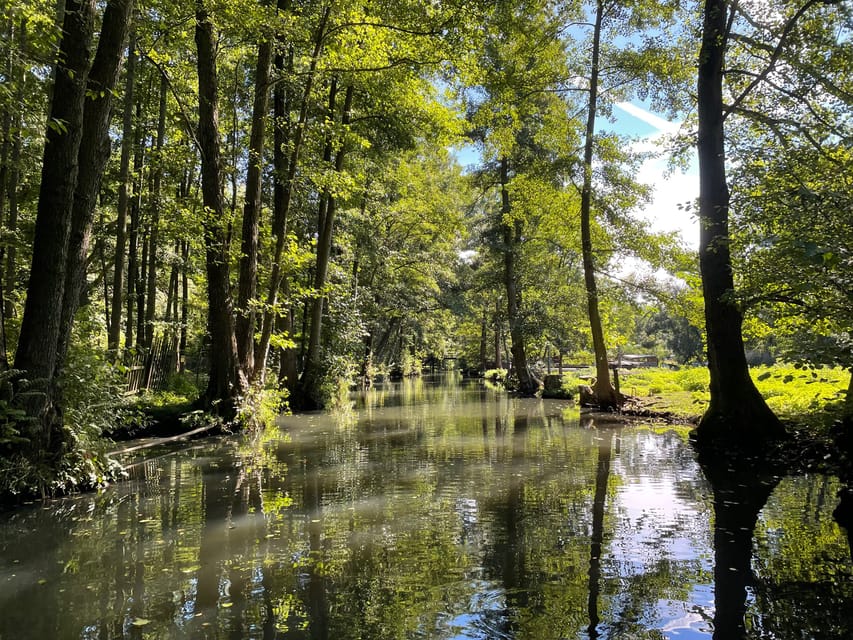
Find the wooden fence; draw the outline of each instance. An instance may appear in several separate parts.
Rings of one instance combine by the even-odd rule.
[[[157,335],[154,339],[150,349],[138,349],[128,355],[125,364],[127,371],[127,384],[126,391],[130,394],[137,393],[142,390],[160,390],[164,388],[170,375],[179,370],[178,338],[174,336]]]

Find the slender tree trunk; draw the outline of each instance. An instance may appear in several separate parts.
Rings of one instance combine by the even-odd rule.
[[[292,92],[284,88],[281,83],[277,83],[273,91],[274,135],[273,166],[274,172],[273,199],[273,208],[274,232],[276,236],[276,250],[279,244],[278,237],[284,238],[287,233],[287,199],[289,203],[289,185],[285,182],[290,174],[285,145],[292,135],[290,115],[292,104]],[[298,357],[295,347],[281,348],[279,367],[279,386],[293,393],[298,381]],[[289,303],[277,323],[279,330],[292,339],[294,335],[294,309],[291,301],[289,281],[287,277],[280,277],[283,297]],[[266,366],[268,346],[272,328],[267,325],[267,318],[275,317],[263,315],[261,339],[256,346],[256,365],[257,377],[262,384],[266,373],[258,368]],[[280,53],[275,56],[275,67],[279,75],[285,70],[285,57]],[[290,72],[293,68],[293,47],[288,54],[287,67]],[[289,0],[279,0],[279,10],[289,8]],[[268,309],[267,314],[273,314],[273,309]]]
[[[483,311],[483,315],[481,323],[481,331],[479,355],[481,375],[484,374],[487,368],[486,360],[487,354],[488,330],[488,307],[484,305]]]
[[[108,264],[106,255],[104,238],[100,238],[96,245],[97,254],[100,262],[101,270],[100,278],[103,284],[104,320],[107,327],[110,319],[110,292],[107,284],[108,280]],[[106,221],[102,213],[99,218],[99,228],[106,228]]]
[[[8,178],[10,171],[10,159],[12,143],[12,135],[11,131],[12,119],[10,104],[5,103],[0,116],[0,224],[4,218],[7,199]],[[7,81],[15,76],[14,67],[14,59],[15,23],[14,19],[10,19],[8,29],[4,35],[4,50],[0,49],[2,56],[5,61],[3,73]]]
[[[161,75],[160,94],[155,157],[156,161],[152,175],[150,232],[148,246],[148,257],[146,277],[145,330],[145,347],[150,348],[153,343],[154,329],[156,318],[156,302],[158,267],[158,254],[160,215],[162,206],[162,184],[165,138],[168,86],[166,77]]]
[[[204,229],[206,268],[208,287],[208,329],[210,336],[210,372],[208,386],[202,399],[203,404],[229,421],[235,417],[240,398],[247,392],[248,383],[239,366],[229,279],[228,252],[222,194],[222,179],[220,145],[218,125],[218,84],[215,57],[213,28],[203,0],[197,0],[195,38],[198,55],[199,122],[198,133],[202,156],[202,195],[205,208]]]
[[[301,98],[299,117],[293,134],[290,156],[287,163],[287,173],[280,185],[280,200],[276,199],[272,232],[275,242],[272,265],[260,340],[257,346],[256,370],[265,372],[271,337],[277,313],[278,296],[284,272],[282,261],[286,239],[289,214],[296,174],[309,112],[310,98],[318,62],[322,53],[326,29],[332,6],[326,5],[315,35],[314,46]],[[283,4],[289,6],[289,2],[285,0],[279,3],[280,10]]]
[[[146,349],[150,346],[146,338],[146,287],[149,259],[149,247],[150,229],[144,228],[141,238],[141,253],[138,264],[138,276],[135,284],[136,300],[136,323],[137,341],[139,345]],[[139,215],[141,219],[142,211],[140,202]]]
[[[8,213],[6,219],[6,227],[9,237],[14,238],[17,234],[18,208],[18,194],[21,171],[22,133],[22,119],[21,110],[19,109],[13,113],[12,144],[7,191],[8,195]],[[17,279],[16,242],[11,242],[6,249],[5,264],[4,318],[14,317],[15,309],[12,296],[16,288]],[[23,65],[19,61],[14,67],[14,72],[17,101],[22,105],[26,95],[25,78]],[[26,35],[25,24],[22,20],[18,35],[19,48],[23,48],[26,44]]]
[[[7,200],[7,190],[10,186],[12,140],[12,114],[8,104],[4,106],[0,123],[0,161],[0,225],[4,219]],[[16,77],[15,65],[14,46],[16,35],[14,19],[10,19],[5,41],[6,50],[3,55],[6,62],[3,75],[8,79]],[[7,351],[7,345],[5,315],[6,306],[5,304],[6,296],[0,284],[0,329],[0,371],[6,371],[9,367]],[[0,263],[1,265],[5,251],[5,247],[0,249]]]
[[[750,376],[745,356],[742,335],[742,315],[734,295],[734,284],[729,242],[728,217],[730,194],[727,186],[722,85],[727,33],[727,0],[705,0],[703,38],[699,58],[698,79],[698,150],[700,180],[699,212],[700,240],[699,254],[705,312],[710,378],[710,404],[695,433],[698,441],[727,440],[744,444],[781,436],[784,430],[757,390]]]
[[[178,266],[174,261],[170,268],[170,272],[169,283],[167,291],[167,298],[164,321],[168,325],[177,319],[177,310],[176,312],[178,293]],[[176,254],[180,249],[177,245],[175,250]]]
[[[58,338],[57,367],[60,373],[64,364],[70,340],[73,321],[86,283],[87,267],[95,207],[99,192],[103,173],[110,155],[109,129],[112,112],[112,96],[118,81],[133,3],[133,0],[110,0],[105,10],[96,53],[88,77],[84,114],[83,129],[78,162],[79,167],[73,201],[67,265],[66,269],[60,332]]]
[[[54,405],[54,389],[56,361],[65,278],[74,190],[78,171],[78,154],[83,127],[83,112],[93,30],[95,8],[92,0],[66,0],[59,54],[60,62],[56,68],[43,160],[33,246],[33,252],[26,302],[14,366],[26,372],[28,379],[41,381],[45,384],[44,395],[31,394],[27,396],[26,410],[29,415],[38,419],[29,429],[30,445],[35,453],[51,455],[60,452],[63,440],[61,407]]]
[[[238,315],[236,325],[238,352],[241,366],[249,379],[254,377],[254,340],[256,317],[254,304],[257,294],[259,234],[262,188],[262,168],[269,97],[269,81],[272,56],[272,41],[266,40],[259,43],[255,77],[255,90],[249,148],[249,157],[243,218],[238,296]]]
[[[496,306],[494,320],[494,339],[495,361],[495,369],[503,369],[502,352],[502,324],[500,312],[500,298],[496,302]]]
[[[592,167],[594,148],[595,119],[597,114],[597,106],[599,75],[600,41],[603,16],[603,0],[597,0],[593,42],[587,119],[585,137],[583,175],[583,183],[581,197],[581,224],[582,258],[588,310],[596,368],[596,380],[593,388],[599,407],[603,409],[617,408],[620,404],[618,396],[611,383],[607,351],[599,308],[597,286],[595,278],[591,228],[592,208]]]
[[[116,361],[120,360],[120,344],[125,264],[125,256],[127,240],[127,221],[131,187],[130,176],[130,162],[134,139],[133,118],[135,80],[137,63],[135,27],[129,38],[128,56],[123,103],[122,138],[119,174],[119,188],[117,214],[115,253],[113,279],[113,295],[108,334],[108,349],[114,354]]]
[[[507,298],[508,321],[510,330],[512,363],[518,382],[518,391],[523,395],[534,395],[539,389],[540,383],[532,374],[527,363],[526,350],[521,314],[522,292],[518,282],[518,267],[517,262],[521,232],[521,222],[510,220],[511,208],[508,187],[509,178],[508,171],[508,159],[502,158],[500,165],[501,207],[501,228],[503,236],[504,282]]]
[[[141,98],[136,101],[136,127],[134,135],[134,154],[133,165],[132,198],[130,204],[130,223],[128,237],[128,266],[126,302],[127,308],[125,348],[129,349],[135,347],[134,335],[138,341],[140,335],[136,332],[135,311],[137,303],[137,289],[139,265],[138,247],[140,234],[141,182],[144,163],[144,141],[142,115],[142,104]]]
[[[180,329],[179,354],[186,358],[188,337],[188,321],[189,305],[188,301],[189,279],[188,273],[189,253],[189,242],[185,240],[181,240],[181,310]],[[180,370],[183,371],[184,367],[184,360],[179,358]]]
[[[322,406],[323,399],[320,395],[319,385],[322,365],[320,360],[323,310],[327,299],[324,293],[331,254],[337,199],[327,189],[326,194],[327,205],[325,214],[321,214],[322,226],[319,230],[317,245],[317,253],[314,283],[315,297],[312,303],[310,331],[305,365],[301,387],[303,397],[298,400],[306,406]],[[350,123],[353,97],[353,88],[351,84],[346,88],[341,123],[345,128]],[[340,148],[335,156],[334,170],[337,174],[342,172],[347,150],[345,145]],[[334,81],[330,93],[330,106],[334,106]]]

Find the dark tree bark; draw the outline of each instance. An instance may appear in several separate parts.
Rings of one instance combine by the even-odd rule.
[[[288,156],[285,152],[285,145],[292,135],[290,113],[292,106],[292,92],[284,87],[281,83],[277,83],[273,90],[274,136],[273,166],[274,172],[273,199],[273,215],[276,238],[276,251],[279,244],[278,238],[285,238],[287,231],[289,192],[290,186],[285,182],[290,173]],[[298,359],[295,347],[281,349],[279,356],[279,385],[292,393],[295,389],[298,381]],[[267,318],[274,318],[265,314],[263,318],[261,339],[256,346],[256,377],[263,383],[266,372],[258,368],[266,366],[268,346],[272,328],[267,326]],[[293,339],[294,335],[294,307],[290,303],[278,320],[278,331]],[[293,71],[293,50],[291,46],[287,62],[282,52],[276,55],[274,64],[276,70],[279,75],[286,69]],[[285,300],[290,300],[290,289],[288,277],[280,277],[282,293]],[[279,0],[279,10],[289,8],[289,0]]]
[[[13,145],[12,124],[13,118],[10,104],[6,103],[3,107],[0,128],[0,224],[4,219],[7,200],[7,189],[11,187],[10,180],[11,170],[11,152]],[[15,68],[14,44],[16,39],[15,20],[11,19],[5,35],[5,50],[2,55],[5,60],[4,69],[5,78],[9,79],[17,76]],[[2,282],[0,282],[0,306],[0,330],[0,371],[5,371],[9,369],[5,320],[5,304],[6,296],[2,288]],[[0,250],[0,263],[2,263],[5,247]]]
[[[188,323],[189,303],[188,299],[189,283],[188,269],[189,257],[189,242],[185,240],[181,240],[181,306],[179,352],[179,368],[182,372],[185,367],[184,360],[181,356],[186,356],[188,339]]]
[[[596,379],[593,389],[599,408],[610,409],[619,407],[619,398],[611,383],[607,351],[598,303],[598,292],[595,278],[591,228],[592,204],[592,167],[594,148],[595,121],[597,110],[599,75],[600,41],[603,13],[603,2],[599,0],[596,4],[596,16],[594,29],[587,118],[584,149],[583,182],[581,197],[581,224],[582,258],[588,310],[596,368]]]
[[[172,262],[170,269],[169,283],[167,291],[167,300],[165,312],[164,321],[167,325],[177,320],[178,316],[177,306],[178,294],[178,287],[179,271],[177,262]],[[180,244],[176,243],[174,251],[177,256],[180,250]]]
[[[102,176],[110,155],[109,129],[112,112],[112,96],[119,77],[133,0],[110,0],[105,10],[96,53],[88,77],[82,136],[79,151],[79,167],[73,201],[67,267],[58,343],[57,366],[60,371],[64,364],[70,340],[72,326],[86,282],[88,260],[95,206],[99,194]]]
[[[265,372],[272,332],[276,322],[278,297],[284,273],[282,262],[286,241],[287,227],[292,196],[305,130],[307,126],[310,98],[318,62],[323,50],[323,45],[331,9],[327,4],[322,14],[315,36],[313,51],[306,76],[301,99],[299,116],[292,136],[290,157],[287,162],[286,174],[283,178],[276,167],[276,195],[275,199],[272,232],[275,242],[272,265],[260,340],[257,346],[256,371]],[[279,5],[280,9],[289,7],[289,0],[280,0]],[[277,119],[277,132],[279,126]]]
[[[168,82],[165,75],[161,75],[156,144],[154,156],[154,169],[152,173],[151,206],[150,228],[148,246],[148,257],[146,271],[146,291],[144,345],[150,349],[153,342],[156,313],[156,302],[158,267],[158,252],[160,217],[162,201],[163,152],[165,144],[166,115],[167,109]]]
[[[130,162],[134,139],[133,118],[135,81],[137,63],[135,31],[132,31],[129,39],[128,56],[123,103],[122,138],[119,177],[119,189],[117,213],[115,253],[113,279],[113,295],[108,334],[108,348],[115,356],[116,360],[120,360],[119,356],[125,268],[126,260],[125,256],[127,241],[127,221],[131,187],[130,176]],[[129,340],[126,346],[130,347]]]
[[[699,210],[700,242],[699,253],[705,311],[710,379],[710,404],[696,431],[697,440],[701,443],[713,440],[729,440],[743,444],[782,436],[784,432],[778,420],[768,407],[750,377],[742,339],[742,314],[736,302],[729,242],[728,216],[730,196],[727,184],[722,83],[727,36],[727,0],[705,0],[703,38],[699,58],[698,79],[698,150],[700,180]]]
[[[247,391],[248,383],[239,366],[229,279],[227,232],[223,207],[221,157],[218,124],[218,83],[215,57],[213,27],[203,0],[197,0],[195,38],[198,55],[199,122],[198,135],[202,157],[202,198],[205,209],[204,224],[205,253],[208,288],[208,329],[210,337],[210,372],[208,386],[201,400],[203,405],[230,421],[235,417],[240,399]]]
[[[119,176],[118,209],[116,221],[116,241],[113,271],[113,297],[107,335],[107,347],[119,361],[119,345],[121,338],[121,317],[124,283],[125,250],[127,246],[127,212],[130,199],[130,155],[133,149],[133,93],[136,80],[136,32],[132,29],[129,41],[125,79],[121,136],[121,158],[119,162]]]
[[[518,280],[518,253],[521,240],[521,222],[510,220],[511,208],[508,186],[509,179],[508,160],[503,158],[500,164],[501,208],[501,230],[503,235],[504,285],[507,296],[507,310],[511,342],[511,356],[513,369],[518,380],[518,391],[523,395],[533,395],[539,390],[540,382],[533,376],[527,363],[526,348],[521,314],[522,292]]]
[[[254,378],[254,339],[256,320],[254,302],[257,296],[259,234],[262,188],[262,168],[269,97],[269,82],[272,57],[272,42],[265,40],[259,44],[255,76],[255,89],[249,147],[249,160],[246,183],[242,228],[241,249],[236,328],[238,351],[241,366],[249,378]]]
[[[30,445],[35,452],[51,455],[60,452],[63,440],[61,408],[53,404],[53,392],[60,325],[60,312],[62,307],[74,191],[78,170],[78,153],[82,136],[84,103],[91,47],[95,9],[93,0],[66,0],[59,51],[44,150],[30,276],[19,341],[15,358],[15,368],[25,371],[29,380],[41,380],[46,386],[44,395],[29,395],[26,408],[28,414],[39,419],[29,429]]]
[[[8,212],[5,224],[10,237],[14,237],[17,233],[18,209],[18,194],[21,171],[22,133],[22,119],[21,110],[16,110],[13,115],[12,132],[12,142],[7,191],[8,195]],[[12,241],[6,249],[4,279],[5,283],[4,298],[4,318],[10,318],[16,313],[11,293],[16,289],[17,271],[16,245]],[[25,82],[24,68],[20,61],[14,67],[14,72],[17,100],[19,104],[23,104],[26,89]],[[18,33],[19,48],[23,48],[26,44],[26,32],[23,20]]]
[[[500,312],[500,299],[498,299],[495,304],[494,327],[494,339],[495,361],[495,368],[499,369],[503,368],[502,351],[502,345],[503,341],[502,336],[502,322]]]
[[[9,103],[5,103],[0,114],[0,224],[4,218],[7,199],[8,178],[10,171],[10,159],[12,143],[12,135],[11,131],[12,121],[12,112]],[[14,77],[14,62],[13,47],[15,39],[15,27],[14,20],[10,20],[8,29],[4,34],[4,46],[0,51],[4,60],[3,71],[4,78],[9,79]]]
[[[134,286],[136,307],[136,327],[137,343],[144,348],[148,347],[146,340],[146,313],[145,309],[146,297],[146,287],[149,258],[149,228],[143,226],[141,236],[141,253],[138,262],[136,282]],[[142,216],[141,199],[140,198],[136,219],[139,226]],[[151,192],[149,183],[149,194]],[[137,225],[137,229],[141,228]]]
[[[479,353],[480,369],[481,376],[487,369],[487,360],[486,362],[488,343],[488,307],[484,304],[483,315],[481,322],[481,332]]]
[[[135,109],[137,125],[134,134],[134,144],[133,177],[131,189],[132,198],[130,202],[130,217],[128,235],[127,290],[126,299],[127,313],[125,329],[125,350],[136,346],[135,340],[139,340],[139,334],[136,330],[135,310],[138,303],[139,255],[138,249],[140,236],[141,186],[141,177],[144,161],[144,126],[142,120],[142,101],[138,98]]]
[[[321,225],[318,230],[317,253],[314,277],[315,298],[312,302],[310,329],[305,366],[300,387],[302,396],[296,401],[306,408],[322,406],[323,400],[320,396],[319,384],[322,376],[322,364],[320,360],[322,340],[322,319],[326,298],[322,291],[325,289],[333,241],[333,235],[336,212],[336,197],[326,189],[325,196],[326,207],[324,212],[321,204],[319,218]],[[351,84],[346,89],[342,111],[341,124],[345,127],[350,124],[353,96],[353,88]],[[347,150],[344,144],[335,155],[334,168],[335,173],[342,173]],[[334,106],[335,86],[333,81],[330,91],[330,111]]]

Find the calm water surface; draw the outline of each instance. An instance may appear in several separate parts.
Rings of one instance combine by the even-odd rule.
[[[156,451],[132,469],[132,479],[98,495],[84,495],[0,515],[0,638],[323,638],[642,639],[685,638],[853,639],[853,568],[846,535],[831,519],[838,483],[830,477],[762,478],[750,473],[700,469],[683,435],[581,414],[567,402],[512,399],[476,385],[417,380],[366,393],[349,412],[286,417],[258,438],[238,436],[193,442],[176,451]]]

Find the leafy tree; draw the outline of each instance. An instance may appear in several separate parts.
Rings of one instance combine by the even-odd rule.
[[[742,442],[781,435],[783,429],[756,389],[749,375],[743,348],[742,326],[743,312],[735,296],[729,225],[731,200],[727,176],[725,124],[727,118],[750,106],[758,121],[772,120],[772,104],[758,100],[755,107],[748,102],[757,88],[773,83],[779,63],[791,39],[796,37],[799,21],[811,10],[823,3],[814,0],[788,7],[763,25],[747,12],[751,7],[719,0],[708,0],[704,5],[703,39],[699,57],[698,84],[698,150],[700,174],[700,265],[702,274],[708,346],[711,398],[710,405],[697,430],[700,441],[724,438]],[[753,23],[761,33],[761,41],[766,43],[768,34],[772,36],[773,45],[758,44],[761,55],[746,60],[743,68],[737,69],[738,57],[726,64],[726,54],[734,42],[749,41]],[[736,79],[731,87],[732,95],[727,104],[723,77]],[[750,431],[746,434],[741,427],[750,424]]]
[[[521,277],[526,259],[524,248],[526,240],[537,232],[530,218],[536,215],[535,210],[523,207],[528,194],[538,189],[552,189],[559,179],[559,162],[564,161],[569,135],[562,125],[563,103],[556,94],[566,76],[564,44],[559,37],[559,21],[553,19],[548,6],[532,1],[521,8],[499,5],[491,14],[481,52],[467,82],[466,96],[473,137],[481,145],[485,163],[480,173],[482,188],[493,193],[490,246],[497,251],[501,261],[503,291],[512,346],[512,366],[521,394],[534,394],[540,383],[530,371],[526,345],[534,321],[524,303],[524,288]]]
[[[229,421],[235,417],[240,400],[248,388],[246,373],[240,366],[237,349],[230,284],[227,230],[222,194],[221,156],[219,135],[218,80],[215,55],[213,22],[203,0],[197,0],[195,35],[198,57],[199,114],[198,135],[202,159],[201,173],[203,202],[205,208],[204,229],[208,298],[208,324],[211,344],[209,381],[203,398],[204,404]]]

